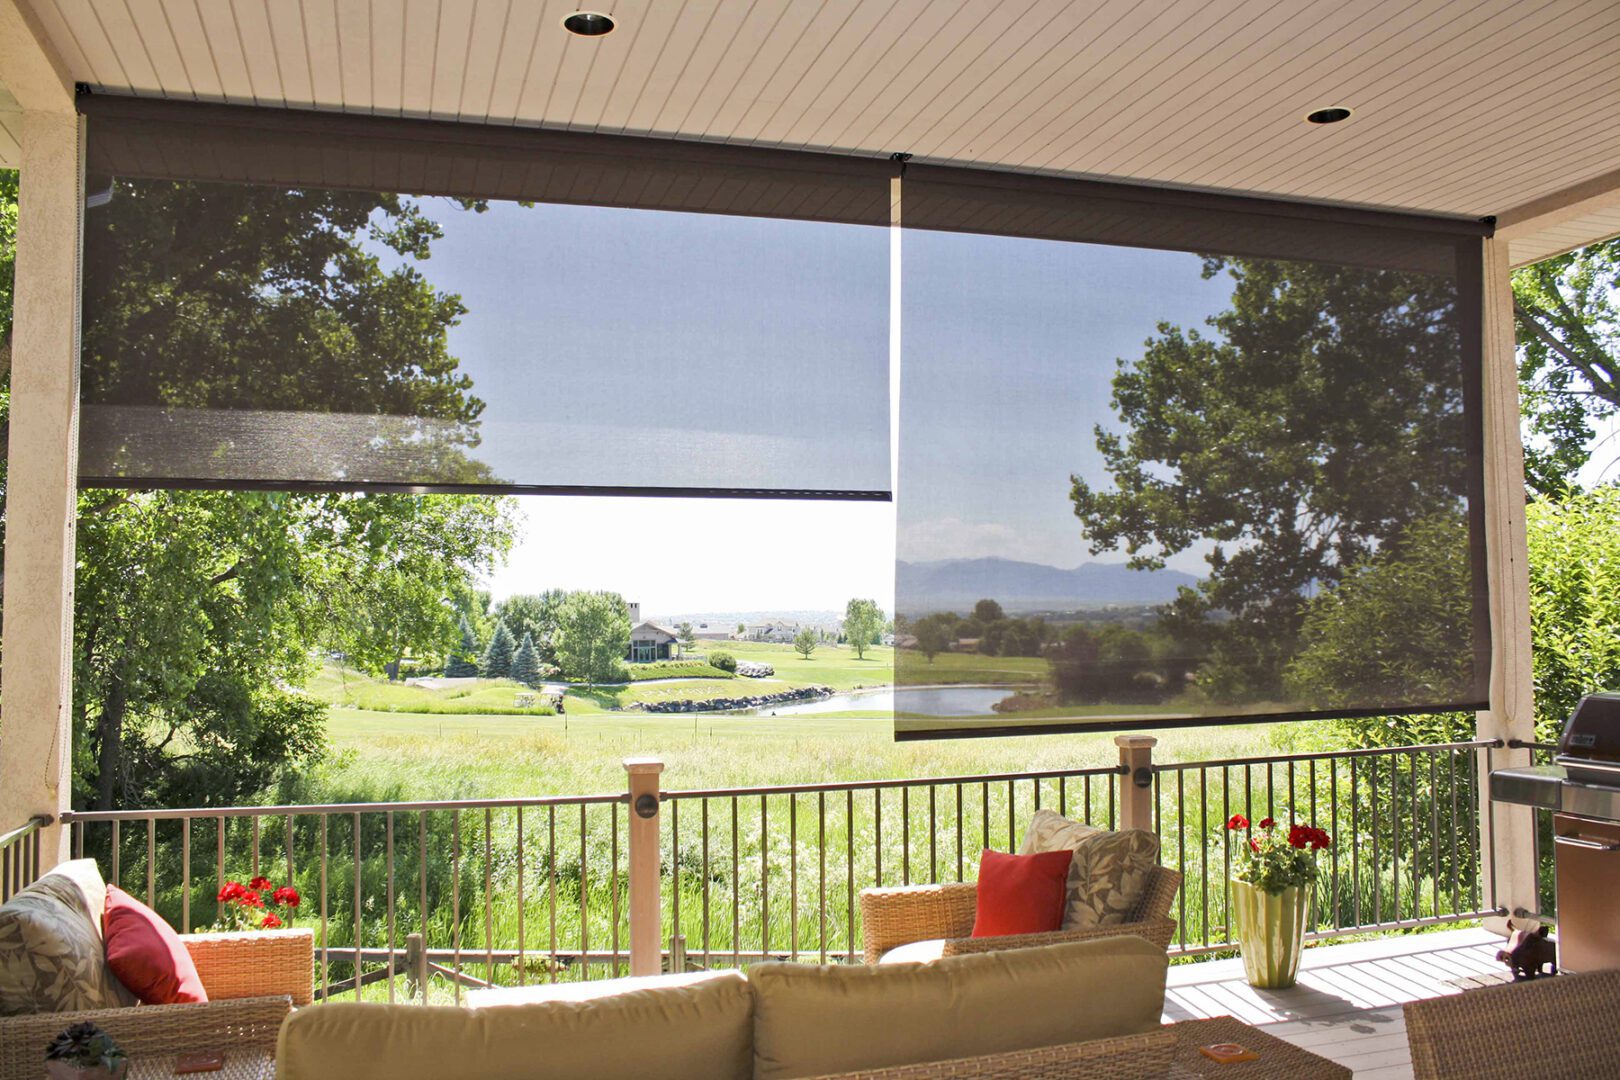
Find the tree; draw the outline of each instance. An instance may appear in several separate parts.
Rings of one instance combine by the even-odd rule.
[[[696,638],[694,628],[692,622],[681,622],[678,627],[678,635],[679,639],[685,648],[690,649],[695,646]]]
[[[479,653],[477,640],[465,616],[460,623],[460,643],[452,651],[445,668],[445,676],[452,678],[463,678],[476,677],[478,673],[477,660]]]
[[[819,636],[815,630],[807,625],[799,629],[795,636],[793,644],[796,651],[806,660],[810,659],[819,642]]]
[[[542,682],[542,667],[538,651],[531,634],[526,631],[513,658],[511,666],[511,678],[530,687],[535,687]]]
[[[992,599],[981,599],[974,606],[972,618],[981,624],[988,625],[1000,621],[1005,618],[1005,614],[1000,604]]]
[[[457,648],[474,579],[511,545],[512,502],[488,497],[85,490],[79,496],[73,712],[78,804],[98,807],[230,804],[254,797],[287,772],[310,767],[322,753],[325,706],[299,693],[321,651],[340,652],[364,669],[380,672],[406,654],[447,655]],[[113,201],[87,216],[82,362],[84,400],[198,408],[243,406],[421,416],[442,420],[465,447],[482,408],[448,350],[448,330],[463,311],[458,297],[433,290],[412,266],[383,270],[380,247],[412,261],[426,258],[439,227],[407,198],[366,193],[295,191],[246,186],[119,181]],[[0,173],[0,423],[8,404],[15,173]]]
[[[309,768],[324,746],[325,706],[296,690],[312,676],[320,652],[338,651],[370,666],[395,653],[394,629],[415,626],[442,643],[457,625],[440,595],[403,582],[390,568],[438,561],[464,575],[486,571],[491,557],[509,542],[508,521],[483,515],[491,500],[462,496],[298,496],[279,493],[90,490],[81,494],[78,530],[80,561],[75,592],[74,695],[77,801],[102,809],[126,805],[221,805],[252,797],[285,771]],[[452,548],[415,519],[426,501],[439,516],[470,512],[465,548]],[[387,614],[369,618],[349,610],[356,601]]]
[[[533,639],[541,663],[552,662],[552,641],[556,631],[558,611],[567,594],[565,590],[551,589],[538,594],[514,594],[494,605],[492,612],[493,617],[506,624],[515,639],[528,635]]]
[[[1620,687],[1620,546],[1620,486],[1606,485],[1585,494],[1572,493],[1561,500],[1536,500],[1527,507],[1533,662],[1538,739],[1554,743],[1579,698],[1592,690]]]
[[[1113,485],[1107,490],[1074,476],[1071,500],[1094,553],[1124,547],[1135,567],[1161,567],[1170,556],[1207,543],[1208,576],[1196,589],[1185,589],[1166,613],[1165,628],[1205,652],[1199,684],[1216,701],[1268,700],[1280,693],[1283,669],[1294,653],[1307,595],[1338,582],[1347,568],[1399,541],[1412,523],[1460,502],[1467,489],[1462,373],[1454,335],[1439,332],[1455,317],[1455,287],[1446,277],[1324,264],[1208,257],[1204,276],[1227,272],[1234,282],[1230,309],[1209,319],[1214,335],[1162,324],[1140,358],[1119,364],[1112,401],[1127,430],[1123,435],[1098,428],[1095,438]]]
[[[747,628],[746,623],[738,622],[736,629],[736,633],[739,638],[744,637],[747,632]]]
[[[511,633],[502,622],[497,622],[494,632],[480,662],[480,674],[486,678],[511,678],[513,659],[517,648]]]
[[[1400,547],[1373,554],[1350,569],[1336,587],[1322,591],[1308,603],[1302,626],[1300,652],[1286,669],[1285,686],[1291,698],[1315,710],[1415,701],[1436,703],[1466,699],[1473,693],[1473,596],[1469,561],[1454,556],[1466,547],[1468,526],[1461,514],[1439,515],[1414,524]]]
[[[948,648],[953,639],[954,616],[937,614],[928,616],[917,621],[914,628],[918,648],[931,664],[936,655]]]
[[[855,651],[858,659],[864,659],[865,652],[880,637],[885,621],[884,613],[873,599],[852,599],[847,603],[844,625],[844,633],[847,641]]]
[[[628,606],[618,593],[581,591],[570,593],[559,609],[556,651],[559,663],[566,674],[589,685],[614,679],[620,672],[621,662],[629,646],[631,628]]]
[[[1525,444],[1526,481],[1534,491],[1556,495],[1570,489],[1574,475],[1590,458],[1594,421],[1611,416],[1620,408],[1620,239],[1614,239],[1518,269],[1512,279],[1518,336],[1521,407],[1530,437]]]

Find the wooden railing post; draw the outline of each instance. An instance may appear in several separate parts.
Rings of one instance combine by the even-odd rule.
[[[630,975],[635,976],[657,975],[661,970],[660,800],[660,775],[664,768],[663,762],[653,757],[626,758],[623,763],[628,775],[629,807],[628,850],[630,949]]]
[[[1158,741],[1155,737],[1143,735],[1121,735],[1115,737],[1122,768],[1120,779],[1120,815],[1118,825],[1120,829],[1140,829],[1153,832],[1153,773],[1152,750]]]

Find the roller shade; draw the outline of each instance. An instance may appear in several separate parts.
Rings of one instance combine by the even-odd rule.
[[[90,171],[112,177],[110,202],[87,209],[80,468],[85,485],[649,494],[886,499],[890,489],[887,320],[889,163],[609,137],[91,97],[87,101]]]
[[[896,736],[903,739],[1048,733],[1482,708],[1487,698],[1490,646],[1483,558],[1481,429],[1478,421],[1480,246],[1476,226],[1294,211],[1266,215],[1223,203],[1194,214],[1195,199],[1059,199],[1046,184],[925,182],[920,168],[905,177],[902,389],[897,496]]]

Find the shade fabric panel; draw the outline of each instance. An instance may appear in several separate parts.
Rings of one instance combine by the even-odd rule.
[[[885,500],[889,497],[888,230],[835,222],[562,203],[409,196],[391,192],[118,177],[108,201],[87,209],[79,479],[88,486],[681,495]]]
[[[961,185],[924,183],[907,172],[904,207],[903,369],[897,490],[896,733],[901,738],[1022,734],[1474,709],[1486,702],[1490,653],[1483,552],[1478,240],[1439,222],[1430,231],[1332,220],[1297,221],[1217,214],[1206,227],[1176,208],[1011,195],[983,233],[970,228],[976,212]]]

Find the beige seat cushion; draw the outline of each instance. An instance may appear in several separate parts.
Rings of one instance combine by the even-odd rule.
[[[1086,929],[1123,923],[1130,917],[1146,888],[1148,877],[1158,864],[1159,838],[1143,830],[1108,831],[1067,819],[1049,809],[1036,810],[1026,833],[1021,853],[1067,850],[1075,853],[1071,860],[1062,930]]]
[[[476,1009],[337,1002],[297,1011],[283,1026],[278,1047],[277,1080],[467,1080],[499,1077],[514,1080],[650,1080],[746,1080],[751,1074],[751,998],[746,979],[736,973],[695,984],[636,990],[583,1001],[554,1001]]]
[[[754,1075],[757,1080],[778,1080],[975,1056],[1150,1031],[1160,1025],[1167,963],[1165,952],[1138,938],[1128,937],[943,958],[934,963],[863,966],[756,965],[748,976],[754,997]]]
[[[0,906],[0,1016],[133,1006],[137,1001],[107,967],[101,925],[107,890],[93,859],[82,859],[63,863]]]

